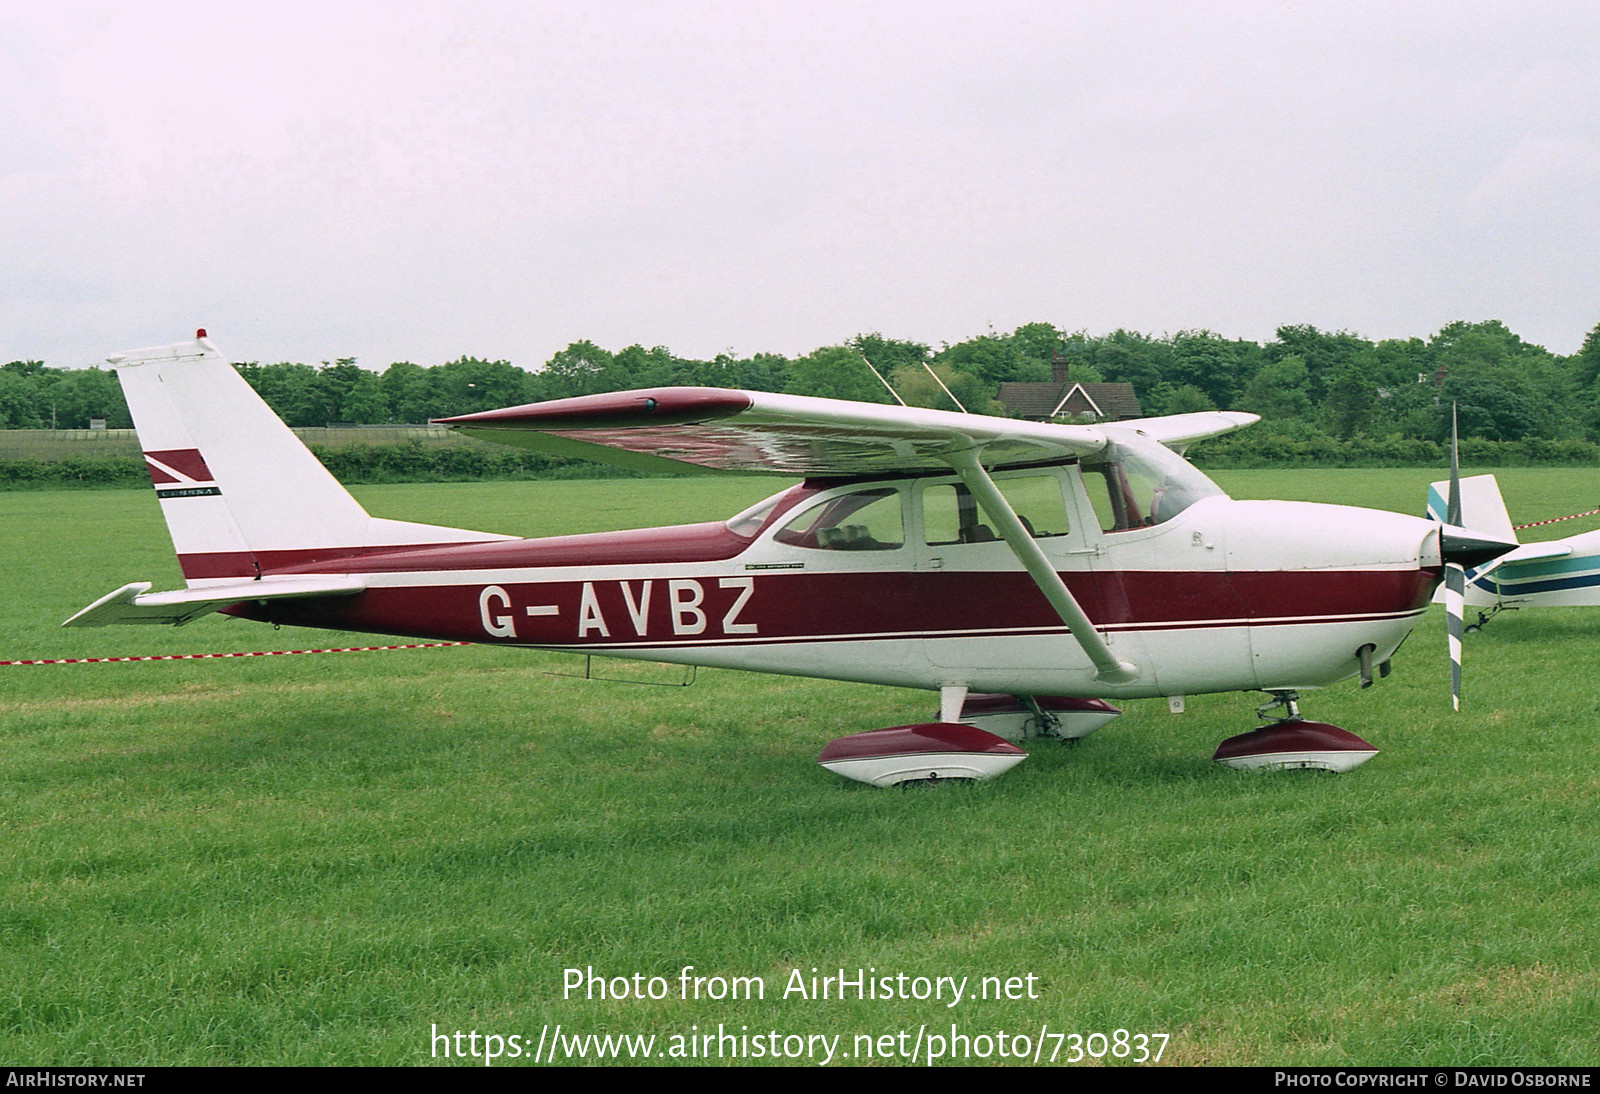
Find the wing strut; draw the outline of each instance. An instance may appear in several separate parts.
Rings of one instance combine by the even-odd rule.
[[[976,449],[944,454],[943,458],[954,468],[1008,545],[1098,670],[1096,679],[1108,683],[1123,683],[1131,680],[1139,673],[1136,665],[1118,659],[1091,623],[1037,543],[1028,532],[979,461]]]

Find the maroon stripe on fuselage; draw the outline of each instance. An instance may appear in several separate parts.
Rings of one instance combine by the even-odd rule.
[[[377,561],[387,555],[429,549],[459,549],[460,544],[437,544],[376,547],[347,547],[327,546],[314,548],[244,552],[211,552],[179,554],[178,560],[185,579],[207,579],[241,577],[255,578],[259,574],[311,572],[375,572]],[[351,566],[352,560],[361,560],[361,566]]]
[[[413,636],[543,646],[651,645],[973,636],[1065,632],[1061,621],[1028,576],[1017,572],[936,573],[750,573],[694,578],[617,579],[508,582],[487,574],[481,584],[371,588],[355,597],[280,601],[231,609],[233,614],[293,624]],[[1434,584],[1431,570],[1353,570],[1347,571],[1245,573],[1141,571],[1063,575],[1072,591],[1097,625],[1120,630],[1160,630],[1373,620],[1420,612]]]
[[[534,539],[504,540],[477,543],[427,544],[375,547],[328,547],[278,551],[197,553],[178,556],[185,578],[255,577],[253,562],[259,563],[262,575],[292,573],[386,573],[449,570],[501,570],[540,567],[629,565],[718,561],[731,558],[749,546],[750,540],[731,532],[722,522]]]

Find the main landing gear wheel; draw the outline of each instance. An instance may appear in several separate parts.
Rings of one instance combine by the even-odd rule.
[[[993,734],[961,723],[923,723],[855,734],[833,740],[823,750],[818,761],[821,766],[848,779],[882,787],[911,782],[937,783],[954,779],[987,780],[999,776],[1026,758],[1025,751]]]
[[[1034,738],[1054,738],[1071,742],[1088,736],[1120,715],[1120,709],[1103,700],[1058,696],[1016,696],[1008,694],[973,694],[965,696],[958,720],[1012,741]]]

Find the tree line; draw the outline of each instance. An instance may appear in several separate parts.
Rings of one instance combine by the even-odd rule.
[[[1498,320],[1451,323],[1430,337],[1373,341],[1347,331],[1327,332],[1308,325],[1284,326],[1265,344],[1196,330],[1158,337],[1124,330],[1096,336],[1037,322],[939,347],[870,333],[793,358],[767,353],[697,359],[678,357],[664,347],[630,346],[614,353],[586,340],[572,343],[532,372],[505,361],[465,357],[432,367],[397,361],[378,373],[347,358],[319,365],[242,363],[235,367],[289,425],[412,423],[511,405],[632,388],[683,385],[727,387],[888,403],[893,399],[862,362],[869,361],[909,404],[949,409],[954,405],[924,367],[931,368],[969,411],[1005,413],[994,397],[1001,382],[1049,380],[1058,361],[1070,380],[1132,383],[1147,416],[1217,408],[1249,410],[1265,419],[1252,433],[1315,451],[1325,441],[1394,448],[1413,441],[1440,442],[1449,435],[1449,406],[1457,406],[1462,436],[1490,442],[1600,442],[1600,325],[1590,332],[1579,352],[1565,357],[1523,340]],[[52,369],[37,361],[13,361],[0,367],[0,428],[87,428],[96,417],[112,428],[132,427],[119,385],[106,369]]]

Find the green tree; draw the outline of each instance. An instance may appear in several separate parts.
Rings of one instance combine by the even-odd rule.
[[[1579,352],[1570,361],[1573,386],[1577,400],[1576,413],[1582,425],[1586,437],[1592,440],[1600,440],[1600,324],[1589,332]]]
[[[1506,439],[1527,435],[1554,439],[1577,436],[1582,430],[1574,371],[1543,348],[1527,343],[1495,319],[1476,323],[1454,322],[1441,329],[1428,343],[1433,362],[1446,370],[1445,398],[1464,400],[1474,407],[1474,435]],[[1487,417],[1479,420],[1478,411]]]
[[[1597,324],[1587,335],[1579,352],[1573,358],[1574,378],[1579,388],[1586,391],[1592,389],[1600,380],[1600,324]]]
[[[1163,386],[1161,414],[1178,414],[1208,411],[1217,409],[1216,405],[1204,391],[1191,384],[1186,384],[1177,387]]]
[[[1418,383],[1420,377],[1430,377],[1435,368],[1426,344],[1422,339],[1413,337],[1408,339],[1392,339],[1380,341],[1374,345],[1370,358],[1373,363],[1372,380],[1382,388],[1392,392]]]
[[[1438,424],[1438,394],[1431,382],[1412,382],[1377,390],[1368,429],[1369,434],[1380,437],[1435,438]]]
[[[1446,443],[1450,437],[1451,407],[1456,407],[1460,435],[1464,437],[1480,437],[1491,440],[1517,440],[1535,434],[1538,427],[1538,409],[1533,400],[1521,391],[1506,387],[1494,380],[1472,375],[1452,376],[1446,379],[1436,411],[1434,439]]]
[[[790,363],[788,383],[784,389],[787,394],[817,396],[873,403],[889,403],[893,401],[889,393],[866,366],[858,350],[847,346],[822,347]]]
[[[304,364],[283,362],[264,366],[249,361],[234,366],[284,422],[293,427],[323,426],[334,419],[335,404],[330,389],[320,381],[317,370]]]
[[[779,354],[760,353],[747,358],[737,358],[725,352],[708,362],[695,362],[686,381],[695,385],[775,392],[783,390],[788,382],[788,360]]]
[[[1023,354],[1018,343],[1010,337],[988,334],[948,346],[935,355],[935,360],[980,377],[993,388],[1004,382],[1037,382],[1050,380],[1050,367],[1048,361]]]
[[[621,390],[667,386],[683,382],[680,372],[680,363],[665,347],[657,346],[648,350],[635,343],[614,355],[606,381],[609,386],[604,390]],[[692,372],[692,364],[683,371]]]
[[[901,365],[889,378],[895,390],[907,405],[954,411],[963,409],[975,414],[998,414],[1000,410],[990,386],[980,378],[943,363],[929,366],[938,379],[921,365]],[[949,391],[949,396],[940,386],[941,381]],[[960,405],[950,399],[952,394]]]
[[[462,357],[429,370],[430,394],[438,408],[429,417],[445,417],[521,405],[531,401],[533,383],[530,374],[507,361]]]
[[[1097,341],[1093,350],[1093,364],[1106,381],[1131,383],[1141,398],[1154,391],[1157,385],[1170,380],[1173,370],[1173,351],[1171,345],[1139,333],[1119,329]]]
[[[1263,348],[1263,358],[1267,361],[1276,361],[1292,355],[1301,358],[1308,373],[1307,392],[1314,403],[1321,403],[1329,393],[1331,378],[1342,368],[1353,363],[1372,350],[1372,343],[1351,332],[1324,332],[1309,324],[1280,326],[1276,332],[1276,341]],[[1369,357],[1365,358],[1368,368],[1376,363]],[[1374,382],[1379,382],[1378,377],[1368,377]]]
[[[1208,331],[1186,331],[1179,334],[1173,341],[1173,361],[1170,379],[1177,386],[1191,385],[1204,393],[1213,407],[1231,406],[1237,393],[1245,362],[1237,344]]]
[[[586,339],[570,344],[552,356],[540,373],[541,396],[548,399],[572,397],[623,388],[611,385],[614,358],[612,354]]]
[[[118,381],[114,371],[92,367],[66,370],[45,369],[36,375],[39,404],[42,417],[53,409],[56,425],[60,428],[87,429],[91,419],[104,419],[108,427],[116,429],[131,428],[132,422]]]
[[[1015,351],[1019,368],[1048,378],[1052,364],[1057,356],[1070,355],[1069,351],[1075,346],[1073,340],[1066,336],[1052,324],[1041,322],[1020,325],[1009,336]],[[1084,367],[1093,367],[1086,361],[1082,361]]]
[[[29,374],[12,367],[22,362],[13,362],[0,367],[0,428],[15,429],[36,429],[48,425],[48,419],[41,420],[38,413],[38,386]]]
[[[387,410],[386,420],[403,423],[423,423],[435,416],[429,402],[429,388],[426,370],[417,364],[408,361],[392,362],[379,379],[379,384]]]
[[[1308,391],[1309,373],[1302,358],[1297,355],[1290,355],[1277,360],[1264,363],[1245,387],[1237,403],[1237,408],[1256,413],[1268,420],[1286,420],[1307,418],[1313,408]]]
[[[1324,404],[1330,427],[1336,436],[1347,439],[1364,430],[1376,409],[1377,395],[1376,388],[1355,360],[1351,359],[1338,366],[1333,375],[1327,378],[1328,393]]]
[[[861,353],[879,373],[887,377],[895,370],[909,366],[921,371],[920,365],[930,358],[930,347],[922,343],[886,338],[879,333],[873,332],[866,334],[856,334],[847,344]]]

